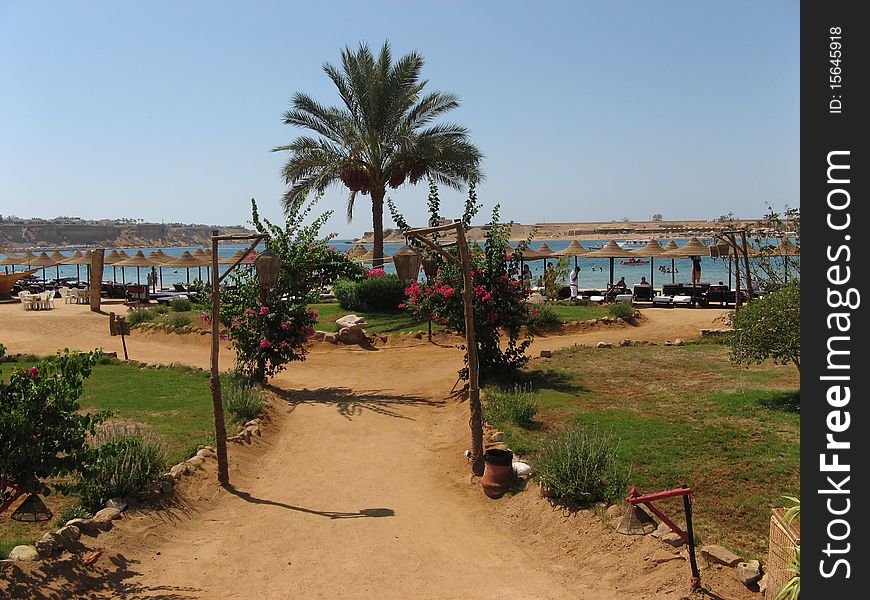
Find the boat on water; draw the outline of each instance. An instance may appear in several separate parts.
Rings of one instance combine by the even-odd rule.
[[[642,248],[646,246],[652,239],[629,239],[620,243],[620,247],[627,249],[633,249]]]
[[[650,262],[649,260],[645,260],[638,258],[629,258],[624,260],[620,260],[619,263],[621,265],[632,265],[645,264],[649,264]]]

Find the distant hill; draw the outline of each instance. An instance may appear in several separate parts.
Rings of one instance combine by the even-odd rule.
[[[625,221],[561,223],[513,224],[510,236],[511,241],[525,240],[532,232],[536,240],[569,239],[573,240],[643,238],[685,238],[693,236],[704,237],[715,231],[721,231],[725,224],[719,220],[662,220],[660,221]],[[404,237],[399,229],[385,229],[384,236],[386,242],[403,242]],[[471,227],[467,234],[468,239],[483,240],[487,228],[485,225]],[[758,219],[734,220],[735,227],[753,227],[758,224]],[[355,242],[372,242],[372,232],[366,232]]]
[[[34,248],[82,248],[103,246],[116,247],[160,247],[205,245],[210,243],[212,230],[217,229],[223,234],[254,233],[241,226],[218,226],[198,224],[136,222],[131,220],[104,220],[96,221],[62,217],[50,220],[5,218],[0,219],[0,245],[11,249]]]

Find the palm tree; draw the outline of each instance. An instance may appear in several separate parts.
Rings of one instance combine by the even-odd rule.
[[[292,108],[283,115],[284,123],[308,129],[316,133],[316,137],[302,135],[288,145],[276,147],[272,151],[288,151],[292,154],[282,169],[283,180],[290,188],[283,196],[284,211],[289,211],[304,195],[305,190],[312,189],[322,192],[332,184],[343,183],[350,191],[347,207],[347,216],[350,223],[357,194],[371,195],[373,221],[375,266],[383,256],[383,204],[387,186],[397,188],[407,182],[413,184],[427,177],[455,189],[460,189],[473,176],[480,181],[481,152],[469,141],[467,128],[452,123],[432,124],[436,118],[460,104],[457,95],[436,91],[422,94],[427,81],[419,79],[424,60],[416,51],[409,53],[393,64],[389,43],[385,42],[377,59],[365,43],[355,52],[347,47],[342,51],[341,70],[327,63],[322,68],[338,89],[343,106],[324,106],[306,94],[298,92],[292,97]]]

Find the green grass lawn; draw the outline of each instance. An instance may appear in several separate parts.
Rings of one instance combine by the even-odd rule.
[[[569,303],[554,302],[548,304],[554,311],[561,322],[579,321],[597,319],[607,315],[607,307],[595,304],[593,305],[576,305]]]
[[[169,456],[170,465],[185,459],[196,451],[198,445],[212,443],[214,426],[211,396],[207,373],[185,368],[143,369],[118,362],[96,365],[84,383],[82,396],[79,401],[83,411],[92,412],[108,410],[114,413],[112,418],[135,421],[146,424],[161,437]],[[31,543],[50,527],[50,523],[22,523],[10,519],[8,510],[0,518],[0,558],[4,558],[15,545]],[[53,494],[46,498],[46,503],[55,515],[76,502],[75,498]],[[33,361],[2,364],[4,376],[14,369],[25,369],[34,365]]]
[[[695,532],[701,543],[724,543],[749,558],[765,558],[771,507],[783,505],[782,495],[798,495],[800,482],[799,459],[799,375],[793,367],[767,364],[747,369],[729,364],[726,346],[693,344],[683,347],[656,346],[615,348],[605,351],[581,346],[556,352],[551,360],[526,370],[522,378],[539,408],[535,423],[529,429],[502,423],[509,446],[517,452],[533,455],[538,444],[553,431],[576,425],[611,432],[621,439],[618,456],[631,467],[631,480],[643,493],[668,489],[688,483],[695,491]],[[676,515],[681,513],[679,504],[664,502],[661,507]]]
[[[322,331],[333,332],[339,331],[334,320],[349,314],[355,314],[366,319],[368,324],[365,329],[370,333],[387,334],[411,331],[427,331],[427,322],[418,319],[408,312],[387,313],[371,312],[357,312],[343,309],[337,301],[312,304],[310,308],[320,311],[315,328]],[[433,323],[433,331],[443,330],[443,327]]]

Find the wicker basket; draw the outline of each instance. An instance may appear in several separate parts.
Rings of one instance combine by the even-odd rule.
[[[772,512],[770,523],[770,534],[768,563],[766,567],[767,581],[765,600],[774,600],[778,592],[782,587],[794,574],[791,569],[795,555],[794,548],[800,545],[800,532],[798,524],[794,521],[788,525],[785,516],[786,509],[776,507]]]

